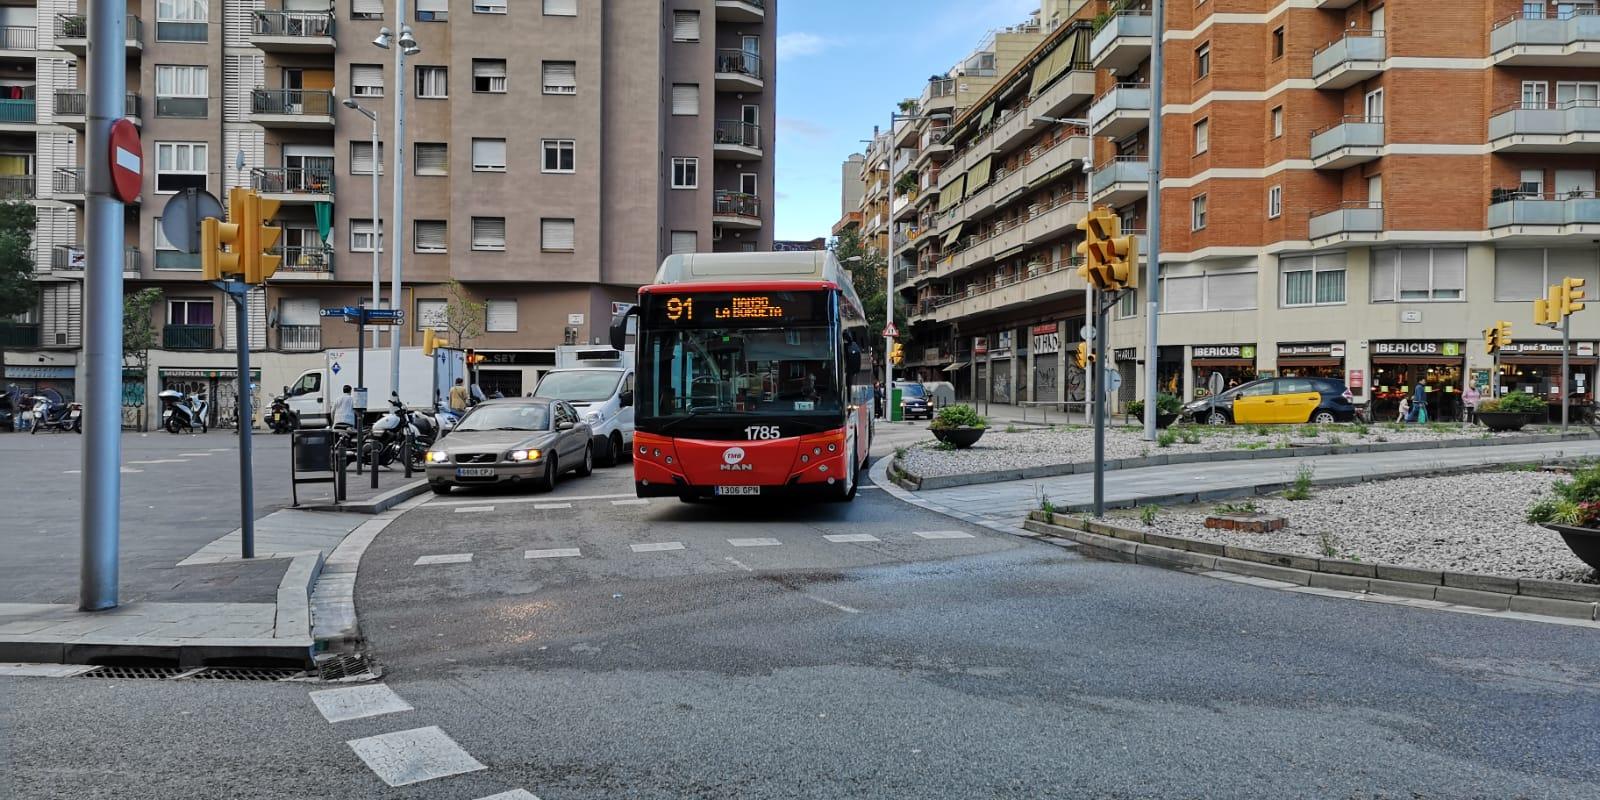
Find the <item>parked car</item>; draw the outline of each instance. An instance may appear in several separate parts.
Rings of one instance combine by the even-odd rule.
[[[1237,424],[1270,424],[1327,423],[1353,421],[1357,415],[1351,392],[1341,380],[1315,377],[1287,378],[1264,378],[1244,384],[1216,395],[1191,402],[1184,406],[1182,414],[1187,421],[1216,425]]]
[[[923,384],[910,382],[896,382],[895,386],[901,391],[901,402],[903,419],[921,418],[931,420],[934,412],[930,397]]]
[[[563,473],[570,471],[581,477],[590,475],[594,467],[592,431],[568,402],[544,398],[520,398],[488,401],[475,406],[425,454],[426,472],[430,487],[436,494],[448,494],[452,487],[506,484],[529,484],[545,490],[553,489]]]

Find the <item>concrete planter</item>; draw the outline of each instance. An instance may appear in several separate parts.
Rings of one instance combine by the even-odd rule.
[[[1593,568],[1600,570],[1600,529],[1587,528],[1548,523],[1541,526],[1560,534],[1568,547],[1578,558]]]
[[[1156,420],[1156,427],[1159,429],[1165,429],[1169,427],[1178,420],[1180,415],[1176,413],[1157,413]],[[1144,413],[1134,415],[1142,424],[1145,420]]]
[[[959,449],[969,448],[981,438],[986,429],[969,427],[945,428],[931,427],[930,430],[939,441],[949,444]]]
[[[1519,412],[1480,412],[1476,413],[1478,422],[1492,431],[1515,431],[1535,422],[1539,415],[1533,413]]]

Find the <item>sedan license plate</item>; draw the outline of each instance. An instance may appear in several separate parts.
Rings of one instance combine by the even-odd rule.
[[[718,496],[758,496],[761,492],[761,486],[715,486],[715,494]]]
[[[456,470],[457,477],[492,477],[496,474],[493,467],[461,467]]]

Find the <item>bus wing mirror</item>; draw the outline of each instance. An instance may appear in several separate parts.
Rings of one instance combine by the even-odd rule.
[[[638,305],[629,305],[622,312],[615,315],[611,322],[609,333],[611,347],[618,351],[624,351],[626,346],[628,321],[629,317],[637,315],[638,311]]]
[[[846,374],[852,376],[861,371],[862,365],[862,353],[860,347],[852,341],[846,343],[845,358]]]

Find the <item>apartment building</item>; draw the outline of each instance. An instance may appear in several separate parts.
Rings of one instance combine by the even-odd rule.
[[[625,4],[585,0],[410,0],[405,21],[386,0],[129,0],[127,30],[128,116],[140,125],[148,167],[141,202],[127,206],[125,272],[129,292],[152,285],[164,293],[154,321],[161,333],[146,381],[151,398],[161,388],[209,389],[226,414],[234,371],[233,308],[198,279],[199,256],[178,251],[162,236],[159,220],[168,200],[191,186],[221,197],[240,185],[281,201],[283,263],[273,280],[249,300],[251,347],[270,391],[328,350],[355,346],[353,327],[319,318],[318,309],[370,301],[374,250],[386,286],[392,247],[401,248],[404,270],[402,345],[420,343],[422,329],[440,324],[451,279],[487,308],[485,332],[467,344],[491,355],[482,380],[508,393],[526,391],[557,345],[601,342],[615,303],[629,300],[671,252],[772,249],[776,0],[668,0]],[[0,7],[0,90],[16,108],[0,108],[1,165],[38,205],[37,260],[42,297],[38,313],[8,324],[7,381],[73,388],[81,332],[84,17],[73,0]],[[373,45],[381,28],[411,27],[419,48],[396,78],[393,51]],[[391,142],[396,79],[406,90],[407,140],[400,149]],[[405,225],[389,224],[392,179],[405,170]],[[373,123],[345,100],[377,114],[379,146],[372,146]],[[372,206],[374,171],[379,182],[379,209]]]

